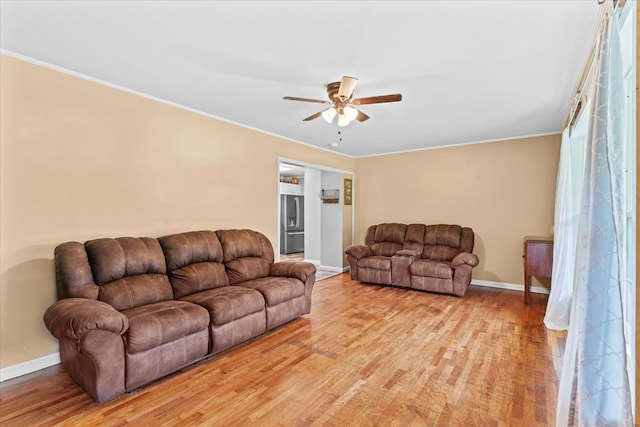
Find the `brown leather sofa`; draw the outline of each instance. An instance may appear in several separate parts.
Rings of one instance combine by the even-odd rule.
[[[187,365],[227,349],[310,312],[312,290],[315,280],[315,265],[304,262],[274,262],[273,248],[264,234],[250,230],[218,230],[180,233],[159,238],[111,238],[92,240],[85,243],[73,242],[64,243],[55,249],[55,264],[58,301],[48,308],[44,315],[45,325],[59,341],[62,364],[74,379],[99,403],[175,371]]]
[[[478,257],[472,253],[474,244],[474,233],[471,228],[444,224],[434,225],[414,224],[384,223],[368,227],[365,236],[365,244],[350,246],[345,250],[350,267],[350,276],[352,280],[368,283],[391,285],[428,291],[463,296],[470,284],[472,268],[478,265]]]

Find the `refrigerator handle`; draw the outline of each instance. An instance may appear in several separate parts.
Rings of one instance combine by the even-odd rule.
[[[300,213],[299,198],[297,197],[295,197],[295,203],[296,219],[296,223],[295,225],[297,229],[299,227],[300,217]]]

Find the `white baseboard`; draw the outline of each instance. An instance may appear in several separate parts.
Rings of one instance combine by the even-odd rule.
[[[0,369],[0,382],[8,380],[27,374],[56,365],[60,363],[60,354],[58,352],[52,354],[7,367]]]
[[[320,261],[304,259],[305,262],[308,262],[314,264],[317,268],[321,268],[325,270],[339,272],[343,273],[349,271],[349,267],[341,267],[327,266],[321,265]]]
[[[472,285],[488,287],[503,289],[514,290],[524,292],[524,285],[490,281],[474,279],[472,279],[471,284]],[[550,290],[548,288],[537,286],[531,286],[529,290],[533,293],[549,294]]]
[[[331,271],[340,272],[340,273],[345,272],[345,269],[341,267],[327,266],[319,265],[318,268],[321,268],[325,270]]]

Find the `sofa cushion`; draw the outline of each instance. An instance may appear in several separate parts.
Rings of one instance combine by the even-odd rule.
[[[273,249],[268,239],[261,233],[251,230],[218,230],[216,233],[223,248],[224,260],[230,284],[235,284],[249,280],[265,277],[269,275],[270,267],[274,260]]]
[[[157,239],[153,238],[137,238],[123,237],[114,239],[106,238],[87,241],[85,245],[93,276],[96,284],[103,285],[126,276],[151,273],[166,274],[166,268],[164,255]]]
[[[98,299],[111,305],[118,310],[124,310],[151,303],[173,299],[173,293],[166,274],[166,268],[164,255],[157,239],[153,238],[136,238],[124,237],[115,239],[108,238],[92,240],[85,243],[88,261],[96,284],[100,286],[98,293]]]
[[[194,293],[219,287],[224,287],[229,285],[229,280],[225,270],[224,264],[208,262],[203,262],[186,266],[169,272],[169,279],[173,288],[175,298],[180,298]]]
[[[197,305],[182,301],[170,300],[146,305],[126,310],[122,312],[129,319],[129,328],[125,335],[126,349],[127,353],[135,353],[154,348],[208,328],[209,322],[209,314],[205,309]]]
[[[214,262],[221,263],[223,259],[222,247],[216,234],[212,231],[202,231],[188,232],[165,236],[158,239],[164,253],[168,270],[174,270],[190,264],[205,262]]]
[[[272,264],[274,260],[273,249],[270,243],[263,234],[252,230],[242,229],[244,230],[221,230],[215,231],[223,248],[224,258],[224,263],[237,259],[247,257],[257,257],[265,259]]]
[[[375,269],[382,270],[391,270],[391,258],[383,256],[372,256],[365,258],[359,259],[357,262],[357,266],[363,268]]]
[[[449,279],[453,278],[452,269],[449,262],[441,261],[437,261],[421,259],[415,261],[410,265],[409,270],[412,275],[445,279]]]
[[[300,280],[291,278],[279,277],[267,277],[238,283],[237,286],[241,286],[257,290],[263,295],[268,307],[272,307],[289,300],[304,296],[305,292],[305,286]]]
[[[145,275],[127,276],[99,287],[98,300],[108,303],[118,311],[125,310],[161,301],[165,301],[173,299],[173,293],[167,276],[163,274],[143,274]]]
[[[235,320],[257,312],[264,311],[265,307],[265,301],[261,293],[255,290],[237,286],[226,286],[188,295],[181,300],[189,302],[202,306],[209,312],[212,325],[217,326],[223,325]]]
[[[272,264],[263,258],[253,257],[248,257],[226,262],[226,272],[228,276],[230,284],[237,284],[249,280],[266,277],[269,275],[270,269]]]
[[[216,234],[211,231],[195,231],[165,236],[158,239],[164,253],[170,282],[176,299],[194,293],[222,286],[229,286],[229,280],[222,262],[223,258],[222,247]]]

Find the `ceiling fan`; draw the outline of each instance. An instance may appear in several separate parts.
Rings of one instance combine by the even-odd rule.
[[[358,82],[357,78],[347,76],[343,76],[340,82],[329,83],[326,88],[329,100],[330,101],[305,98],[285,96],[283,100],[310,102],[331,105],[331,107],[307,117],[302,121],[311,121],[321,116],[330,124],[336,115],[338,116],[338,126],[346,126],[355,119],[361,122],[369,119],[370,117],[356,108],[356,106],[370,104],[393,102],[397,102],[402,100],[402,94],[394,94],[361,98],[352,100],[354,90]]]

